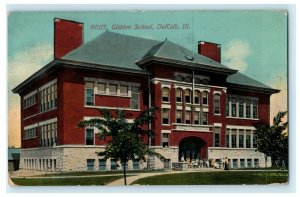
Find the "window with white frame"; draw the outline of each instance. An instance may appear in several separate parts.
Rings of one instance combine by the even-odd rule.
[[[177,102],[181,103],[182,101],[182,89],[178,88],[176,90],[176,102]]]
[[[253,100],[253,106],[252,104],[253,114],[253,118],[256,119],[258,118],[258,101],[257,100]]]
[[[226,116],[230,117],[245,118],[250,118],[257,119],[258,117],[258,99],[256,98],[247,97],[235,96],[229,96],[228,98],[227,96],[226,111]]]
[[[237,130],[232,130],[231,133],[231,147],[233,148],[237,148]]]
[[[244,130],[239,130],[239,146],[237,147],[241,148],[244,148]]]
[[[105,171],[106,169],[106,160],[104,159],[100,159],[98,160],[99,162],[99,171]]]
[[[191,90],[187,89],[185,91],[185,103],[191,103]]]
[[[167,133],[162,133],[162,146],[166,148],[167,147],[169,147],[169,135],[171,134]]]
[[[214,114],[220,114],[220,95],[218,94],[214,94]]]
[[[39,108],[40,112],[47,111],[57,107],[57,83],[55,83],[43,89],[39,90]]]
[[[244,99],[239,99],[239,117],[242,118],[244,117]]]
[[[95,160],[93,159],[87,159],[87,171],[94,171]]]
[[[99,82],[97,84],[97,88],[98,94],[106,94],[106,85],[108,84]]]
[[[163,108],[162,111],[162,124],[167,125],[171,124],[170,123],[169,120],[170,122],[170,109]]]
[[[40,147],[47,147],[56,146],[57,144],[57,122],[54,122],[46,124],[40,126],[39,129],[39,141]]]
[[[182,110],[176,110],[176,123],[182,123]]]
[[[247,130],[246,133],[246,148],[251,148],[251,131]]]
[[[169,102],[170,100],[169,101],[170,93],[170,89],[166,87],[163,87],[162,90],[162,101],[165,102]]]
[[[85,85],[85,105],[90,106],[94,106],[94,82],[86,82]]]
[[[139,88],[137,87],[131,87],[131,98],[130,103],[131,109],[139,109],[139,104],[140,106],[139,101],[140,103],[139,99],[140,101],[139,96]]]
[[[196,90],[194,94],[194,103],[196,104],[200,104],[200,91]]]
[[[221,128],[219,127],[214,127],[214,147],[220,147],[220,132]]]
[[[117,95],[117,93],[118,85],[116,84],[109,84],[109,94],[112,95]]]
[[[35,100],[35,94],[32,95],[28,97],[29,98],[24,99],[24,107],[22,108],[27,108],[35,104],[36,103]]]
[[[230,139],[229,141],[230,135],[230,130],[228,129],[226,129],[226,147],[230,147]]]
[[[235,98],[231,98],[231,117],[236,117],[237,108],[236,99]]]
[[[194,111],[193,120],[194,124],[199,125],[200,123],[200,112],[198,111]]]
[[[202,115],[203,116],[202,119],[202,124],[204,125],[208,125],[208,113],[207,112],[203,112]]]
[[[256,135],[253,135],[253,148],[257,148],[258,147],[257,144],[257,140]]]
[[[92,128],[86,128],[85,131],[86,132],[85,137],[85,144],[88,145],[94,145],[94,129]]]
[[[202,94],[202,104],[204,105],[208,105],[208,92],[206,91],[205,90]]]
[[[186,110],[185,113],[185,124],[191,124],[191,111]]]
[[[126,85],[120,85],[120,96],[128,96],[128,86]]]
[[[36,137],[35,128],[32,128],[24,130],[24,134],[23,139],[28,139],[35,138]]]

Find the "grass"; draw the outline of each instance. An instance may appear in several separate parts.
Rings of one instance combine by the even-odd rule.
[[[16,185],[23,186],[76,186],[80,185],[82,186],[101,185],[105,185],[123,177],[123,176],[119,175],[121,176],[114,176],[94,177],[80,177],[60,178],[12,178],[12,180]]]
[[[228,172],[196,172],[176,174],[171,174],[161,175],[143,178],[133,182],[132,184],[149,185],[236,185],[247,184],[251,185],[256,184],[285,183],[289,182],[288,181],[288,176],[283,174],[279,175],[274,172],[267,173],[267,181],[266,178],[266,173],[262,172],[246,172],[230,171]]]

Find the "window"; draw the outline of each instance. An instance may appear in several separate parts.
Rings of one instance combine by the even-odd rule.
[[[226,131],[226,147],[230,147],[230,143],[229,139],[230,131],[228,128]]]
[[[133,170],[138,170],[140,168],[139,163],[140,163],[139,160],[135,160],[137,159],[133,160]]]
[[[245,168],[245,159],[240,159],[240,168]]]
[[[220,145],[220,128],[219,127],[215,127],[214,130],[214,147],[219,147]]]
[[[56,83],[52,85],[39,91],[38,96],[39,94],[39,108],[40,112],[46,111],[54,108],[57,107],[57,85]]]
[[[106,169],[106,160],[104,159],[99,159],[99,171],[105,171]]]
[[[86,140],[86,145],[94,145],[94,129],[90,128],[87,128],[86,131],[86,137],[85,142]]]
[[[177,110],[176,113],[176,123],[182,123],[182,110]]]
[[[231,117],[236,117],[236,99],[235,98],[231,98]]]
[[[186,82],[191,83],[192,81],[192,77],[186,76],[185,79]]]
[[[200,91],[195,91],[195,95],[194,98],[195,104],[200,104]]]
[[[244,117],[244,99],[239,99],[239,117],[242,118]]]
[[[194,114],[193,118],[194,124],[195,124],[199,125],[200,123],[200,112],[195,111]]]
[[[237,139],[236,130],[232,130],[232,136],[231,134],[232,142],[231,140],[232,144],[231,143],[232,147],[233,148],[237,148]]]
[[[139,88],[137,87],[131,87],[131,109],[139,109]]]
[[[207,112],[203,112],[203,119],[202,117],[203,121],[203,125],[208,125],[208,113]]]
[[[162,146],[165,147],[169,147],[169,133],[162,133]]]
[[[35,128],[32,128],[24,130],[24,134],[23,139],[30,139],[36,137]]]
[[[87,170],[90,171],[94,171],[94,166],[95,160],[93,159],[87,159]]]
[[[201,82],[200,78],[195,78],[195,84],[200,84]]]
[[[176,75],[175,78],[175,80],[179,81],[183,81],[183,77],[180,75]]]
[[[191,103],[191,91],[188,89],[186,89],[185,92],[185,103]]]
[[[253,135],[253,148],[257,148],[257,139],[255,135]]]
[[[258,118],[258,101],[257,100],[253,100],[253,107],[252,105],[253,109],[253,118],[256,119]]]
[[[106,83],[97,83],[97,88],[98,94],[106,94]]]
[[[185,111],[185,122],[186,124],[190,124],[191,122],[191,111]]]
[[[169,124],[170,110],[168,109],[162,109],[162,124]]]
[[[220,95],[219,94],[215,94],[214,97],[214,114],[220,114]]]
[[[120,85],[120,96],[128,96],[128,86],[126,85]]]
[[[117,86],[118,88],[117,84],[109,84],[109,94],[112,95],[117,95]]]
[[[205,79],[201,80],[201,83],[204,85],[208,85],[209,84],[209,80],[208,79]]]
[[[250,148],[251,146],[251,131],[246,131],[246,148]]]
[[[92,82],[86,82],[85,88],[86,92],[86,95],[85,104],[89,106],[93,106],[94,104],[94,83]]]
[[[111,159],[110,162],[111,160],[111,170],[117,170],[117,164],[115,159]]]
[[[246,102],[246,118],[251,118],[251,100],[247,99]]]
[[[252,159],[247,159],[247,168],[252,168],[253,167],[252,164]]]
[[[226,100],[226,116],[229,116],[230,112],[229,111],[229,103],[230,99],[229,96]]]
[[[39,146],[41,147],[45,147],[56,146],[57,144],[57,122],[51,122],[53,123],[46,124],[39,127]]]
[[[254,159],[254,166],[255,168],[259,168],[259,159]]]
[[[244,148],[244,133],[241,129],[239,132],[239,148]]]
[[[164,87],[163,89],[162,87],[162,101],[165,102],[169,102],[169,98],[170,92],[169,88]]]
[[[208,92],[204,91],[202,94],[202,101],[203,105],[208,105]]]
[[[28,97],[29,98],[24,99],[24,107],[22,108],[27,108],[35,104],[35,94]]]
[[[238,166],[238,160],[237,159],[233,159],[232,163],[232,167],[235,168],[239,167]]]
[[[178,88],[177,90],[176,88],[176,102],[182,102],[182,90]]]

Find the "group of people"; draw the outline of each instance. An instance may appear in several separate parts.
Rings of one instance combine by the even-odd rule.
[[[181,162],[187,162],[188,164],[188,168],[207,168],[211,167],[219,169],[229,170],[229,162],[227,157],[223,158],[222,158],[217,161],[214,159],[210,159],[212,160],[205,159],[203,160],[198,158],[196,159],[192,159],[192,160],[189,158],[184,159],[183,155],[181,158]]]

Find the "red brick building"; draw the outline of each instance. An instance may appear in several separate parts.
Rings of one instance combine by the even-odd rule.
[[[150,146],[168,159],[163,161],[154,158],[149,158],[152,168],[170,168],[173,163],[190,160],[202,160],[211,159],[220,161],[226,157],[230,160],[230,164],[232,168],[255,167],[264,165],[264,159],[261,153],[255,151],[256,144],[253,124],[259,121],[268,123],[270,114],[270,96],[280,91],[271,88],[226,66],[221,63],[221,50],[220,45],[202,41],[198,42],[198,54],[168,40],[160,41],[125,35],[107,31],[87,43],[83,43],[83,23],[54,18],[54,55],[55,59],[13,89],[13,93],[19,93],[21,100],[21,129],[22,143],[20,168],[26,169],[63,171],[76,170],[118,170],[115,159],[105,161],[94,153],[104,149],[106,143],[96,138],[97,128],[77,128],[77,123],[84,119],[100,117],[99,109],[106,108],[113,110],[122,109],[131,114],[133,119],[150,106],[156,106],[161,109],[156,113],[157,118],[151,126],[155,133],[150,140]],[[138,161],[130,161],[128,165],[129,169],[143,168],[145,164]]]

